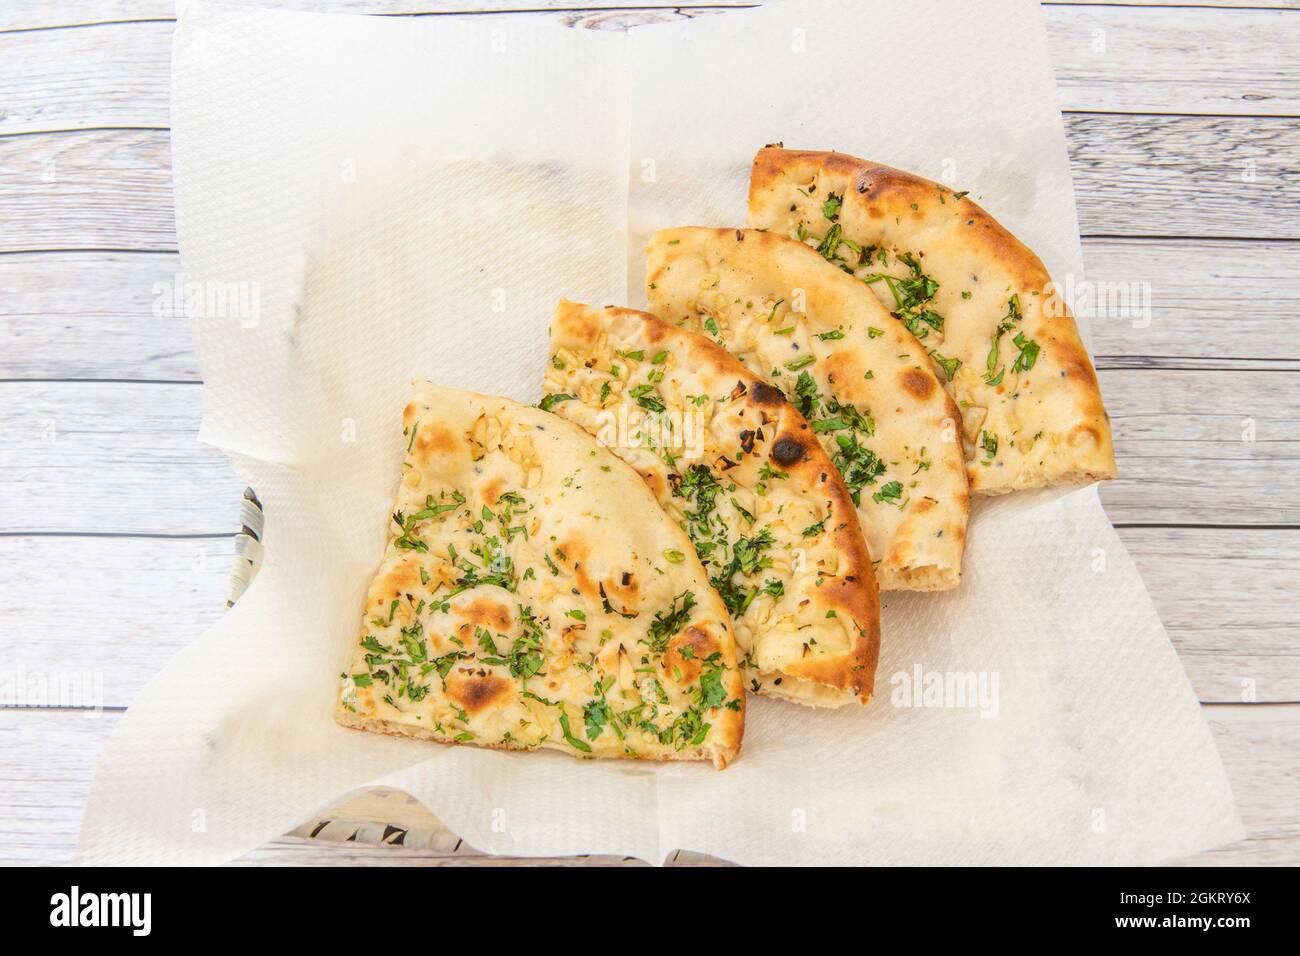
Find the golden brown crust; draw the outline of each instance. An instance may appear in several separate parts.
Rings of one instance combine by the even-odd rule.
[[[872,562],[846,487],[806,421],[782,393],[707,338],[670,325],[649,314],[628,309],[601,309],[562,301],[551,329],[552,350],[545,383],[548,396],[573,395],[553,409],[601,438],[643,475],[666,511],[688,529],[716,584],[731,596],[737,637],[752,690],[802,702],[835,707],[855,698],[865,704],[871,697],[879,646],[879,605]],[[702,440],[693,448],[616,441],[612,421],[628,420],[631,433],[651,435],[654,421],[677,420],[683,440],[696,427]],[[775,539],[761,553],[773,560],[769,569],[718,576],[745,547],[736,541],[764,535]],[[686,485],[721,481],[708,509]],[[641,402],[663,407],[657,420],[642,413]],[[779,581],[780,595],[748,593]]]
[[[417,727],[379,718],[362,717],[354,713],[336,710],[334,717],[337,723],[348,728],[393,736],[413,738],[454,747],[458,742],[446,738],[425,727]],[[740,743],[738,737],[732,746],[715,750],[711,748],[689,748],[677,754],[654,753],[623,754],[623,758],[659,762],[678,760],[712,761],[716,770],[725,770],[739,753]],[[527,752],[536,749],[515,741],[507,742],[478,742],[476,746],[502,751]]]
[[[419,383],[404,413],[405,460],[384,560],[367,594],[358,645],[342,680],[336,715],[343,725],[441,741],[511,749],[555,748],[576,756],[712,760],[720,769],[736,757],[743,733],[744,693],[729,616],[681,530],[663,515],[638,475],[576,427],[547,412],[501,399]],[[703,653],[692,669],[670,666],[668,647],[682,635]],[[685,550],[686,560],[667,562],[664,553]]]
[[[958,585],[970,503],[955,406],[936,378],[926,352],[861,283],[830,265],[816,252],[791,238],[762,231],[689,227],[656,232],[647,248],[647,294],[652,310],[669,322],[707,335],[801,403],[821,431],[815,438],[844,471],[882,590],[942,590]]]
[[[842,154],[766,147],[757,153],[752,168],[749,203],[751,224],[783,234],[808,236],[810,242],[837,227],[854,245],[879,251],[885,263],[871,262],[854,274],[888,274],[899,280],[913,274],[900,256],[909,256],[939,287],[924,305],[943,318],[942,330],[912,323],[927,345],[949,362],[960,361],[955,377],[945,385],[962,406],[965,456],[973,493],[996,494],[1016,489],[1112,478],[1116,472],[1110,428],[1095,374],[1074,321],[1040,259],[983,209],[960,193],[910,173]],[[892,309],[900,305],[888,281],[876,280],[870,284]]]

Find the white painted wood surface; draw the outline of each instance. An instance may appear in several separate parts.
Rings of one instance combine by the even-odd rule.
[[[1300,407],[1300,91],[1300,0],[1215,0],[1209,3],[1051,3],[1044,7],[1073,161],[1089,281],[1149,284],[1150,320],[1094,319],[1094,349],[1115,427],[1122,476],[1102,497],[1142,572],[1219,742],[1251,838],[1189,862],[1300,863]],[[70,708],[0,710],[0,862],[60,862],[70,855],[96,757],[116,718],[150,674],[222,613],[241,483],[220,456],[196,444],[200,379],[184,321],[153,316],[153,287],[178,271],[171,203],[166,103],[171,0],[12,0],[0,6],[0,599],[0,668],[99,675],[106,712],[90,716]],[[261,848],[241,863],[495,864],[454,841],[421,850],[322,843],[298,834]],[[719,10],[645,1],[630,11],[612,1],[512,0],[487,5],[603,30]],[[474,0],[296,0],[282,5],[399,14],[472,10]],[[400,795],[380,793],[343,808],[358,819],[379,819]],[[684,854],[677,864],[710,862]]]

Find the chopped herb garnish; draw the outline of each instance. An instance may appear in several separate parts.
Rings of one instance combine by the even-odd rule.
[[[936,350],[930,350],[929,355],[944,371],[948,381],[953,381],[956,373],[962,363],[960,358],[948,358],[943,356]]]
[[[895,480],[887,483],[882,486],[880,490],[872,495],[872,500],[878,503],[885,502],[896,502],[901,498],[903,491],[903,487],[901,482]]]
[[[572,734],[568,719],[567,713],[563,708],[563,704],[560,704],[561,712],[559,720],[561,727],[563,736],[566,742],[578,750],[585,753],[591,753],[591,748],[587,743],[579,739],[575,738]]]
[[[538,405],[541,409],[548,412],[552,411],[555,405],[565,401],[575,400],[575,396],[564,393],[556,393],[545,396]]]
[[[822,520],[803,529],[802,534],[803,537],[812,537],[824,533],[826,518],[823,518]]]
[[[687,625],[691,611],[695,606],[695,597],[692,591],[686,591],[673,598],[669,609],[656,613],[647,634],[647,643],[654,654],[662,654],[666,651],[669,640]],[[680,600],[681,606],[677,606]]]

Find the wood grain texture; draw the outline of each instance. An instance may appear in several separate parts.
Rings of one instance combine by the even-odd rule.
[[[151,19],[165,20],[174,17],[174,0],[78,0],[73,4],[52,3],[48,0],[8,0],[0,9],[0,31],[49,29],[69,26]],[[634,6],[638,8],[673,8],[691,5],[664,0],[641,0],[633,5],[624,0],[501,0],[490,3],[467,0],[312,0],[277,0],[275,5],[288,9],[302,9],[320,12],[394,15],[469,11],[488,7],[496,11],[582,8],[595,9]],[[1294,9],[1300,7],[1300,0],[1106,0],[1110,6],[1179,7]],[[1094,6],[1094,0],[1050,0],[1044,8],[1069,6]],[[268,0],[228,0],[264,6]]]
[[[1126,3],[1103,4],[1048,3],[1045,14],[1073,162],[1088,280],[1149,294],[1150,317],[1103,313],[1092,320],[1094,351],[1115,427],[1123,477],[1102,493],[1202,701],[1300,701],[1297,595],[1300,543],[1296,362],[1300,360],[1300,242],[1296,242],[1300,100],[1298,0]],[[125,704],[165,659],[219,616],[232,558],[230,537],[243,484],[220,455],[195,443],[199,390],[198,377],[185,322],[153,312],[154,286],[176,275],[166,124],[169,22],[172,0],[11,0],[0,7],[0,443],[0,593],[23,595],[0,610],[0,662],[56,676],[89,673],[111,706]],[[59,862],[69,858],[95,759],[116,714],[0,710],[0,861]],[[1299,707],[1255,705],[1207,707],[1251,839],[1187,862],[1240,864],[1293,863],[1300,858]],[[267,844],[241,863],[500,865],[540,862],[487,858],[451,839],[440,852],[321,843],[298,835]],[[524,7],[584,28],[611,29],[716,11],[651,0],[626,10],[610,0],[479,0],[498,9]],[[460,0],[273,0],[282,6],[392,13],[442,12],[476,6]],[[58,623],[42,613],[72,579],[82,597]],[[564,863],[617,866],[629,861],[601,857]],[[682,853],[677,865],[708,864],[710,859]],[[1255,441],[1242,440],[1246,418],[1254,420]]]
[[[73,249],[175,250],[176,242],[171,186],[169,133],[157,130],[104,130],[0,137],[0,195],[5,215],[0,216],[0,252]]]
[[[613,8],[668,9],[701,5],[676,3],[669,0],[643,0],[633,3],[625,0],[469,0],[297,0],[226,0],[231,3],[319,12],[386,15],[452,14],[489,10],[497,12],[582,9],[593,10]],[[52,29],[74,25],[92,25],[147,20],[166,21],[174,18],[175,0],[76,0],[72,3],[53,3],[48,0],[8,0],[0,9],[0,31]],[[716,4],[724,7],[732,4]]]
[[[96,761],[120,712],[89,715],[76,711],[0,710],[0,808],[0,865],[64,864],[71,860]],[[1300,760],[1300,705],[1260,706],[1207,706],[1206,713],[1250,836],[1249,840],[1173,863],[1207,865],[1274,865],[1292,862],[1300,853],[1300,824],[1294,818],[1300,787],[1294,768]],[[243,865],[290,864],[335,865],[504,865],[552,862],[561,865],[640,865],[640,861],[612,857],[568,858],[552,861],[486,857],[464,845],[424,850],[327,842],[291,836],[267,844],[236,862]],[[699,865],[713,862],[708,857],[687,853],[678,855],[678,864]],[[433,819],[424,809],[408,810],[414,823],[427,824]],[[358,800],[344,801],[343,809],[356,808]]]
[[[1107,287],[1109,301],[1121,301],[1117,293],[1126,291],[1150,305],[1149,316],[1142,307],[1125,313],[1121,308],[1090,317],[1093,353],[1102,368],[1132,367],[1213,368],[1232,370],[1243,368],[1293,369],[1300,360],[1300,242],[1092,238],[1083,240],[1085,280]]]
[[[1079,115],[1066,117],[1073,178],[1076,187],[1081,231],[1084,235],[1166,235],[1300,239],[1300,216],[1283,214],[1270,223],[1261,214],[1263,210],[1300,207],[1300,119],[1259,117],[1247,122],[1232,117],[1114,116]]]
[[[1240,703],[1300,702],[1300,623],[1295,612],[1293,593],[1300,578],[1300,531],[1226,528],[1172,528],[1122,527],[1118,533],[1135,562],[1199,699],[1205,702]]]
[[[1233,120],[1199,117],[1160,118],[1071,116],[1066,118],[1080,219],[1084,235],[1166,238],[1170,236],[1270,239],[1299,239],[1294,211],[1300,203],[1300,120]],[[0,189],[7,215],[0,218],[0,253],[48,250],[174,250],[176,246],[171,185],[169,134],[166,130],[111,129],[0,137]],[[1241,181],[1249,157],[1258,157],[1249,183]],[[1159,130],[1154,140],[1150,124],[1158,120]]]
[[[1086,281],[1106,292],[1108,302],[1121,304],[1120,293],[1131,295],[1129,308],[1100,309],[1089,317],[1097,363],[1103,369],[1129,368],[1292,369],[1300,362],[1300,243],[1157,239],[1151,240],[1096,238],[1083,240]],[[0,256],[0,336],[14,346],[0,351],[0,379],[80,379],[198,381],[200,374],[192,349],[189,321],[154,306],[160,289],[169,288],[181,270],[176,253],[87,252],[23,253]]]
[[[1129,7],[1098,5],[1045,8],[1049,39],[1063,109],[1101,111],[1293,116],[1300,114],[1300,75],[1288,65],[1296,62],[1300,37],[1294,26],[1294,10]]]
[[[0,603],[0,661],[4,670],[19,669],[34,677],[76,681],[64,698],[49,703],[67,706],[92,704],[120,708],[130,705],[139,689],[176,653],[218,620],[225,610],[225,598],[234,562],[232,535],[207,538],[90,537],[86,536],[0,537],[0,593],[22,597]],[[235,502],[228,502],[229,526],[236,524]],[[76,600],[68,600],[69,582],[75,582]],[[75,691],[98,701],[70,699]],[[47,612],[51,607],[63,608],[56,617]]]
[[[1043,8],[1062,107],[1072,111],[1300,116],[1300,76],[1291,66],[1300,59],[1300,35],[1290,10],[1166,8],[1066,5]],[[94,24],[65,29],[13,30],[0,36],[0,134],[113,126],[166,126],[171,23],[150,18],[167,12],[140,4],[138,18],[122,22],[82,21]],[[681,6],[535,13],[585,28],[621,30],[633,25],[705,15],[719,8]],[[376,12],[426,11],[437,4],[373,3],[363,7]],[[21,22],[11,10],[3,22]],[[1142,82],[1134,82],[1134,70],[1140,67]],[[551,4],[529,3],[534,10]]]
[[[1113,523],[1280,525],[1300,527],[1300,491],[1289,487],[1300,482],[1300,456],[1296,443],[1300,432],[1300,384],[1292,372],[1245,372],[1119,369],[1099,372],[1104,400],[1111,416],[1120,476],[1102,487],[1102,500]]]
[[[188,320],[154,306],[161,288],[170,286],[180,271],[179,254],[94,252],[26,253],[0,256],[0,337],[12,345],[0,352],[0,379],[93,379],[198,381],[199,373]]]
[[[0,381],[0,440],[8,452],[0,461],[0,481],[10,492],[0,498],[0,533],[71,532],[214,534],[232,531],[232,514],[244,484],[219,452],[196,442],[201,390],[192,384]],[[1278,525],[1300,526],[1300,391],[1291,372],[1256,371],[1245,374],[1214,370],[1116,369],[1099,373],[1114,427],[1121,477],[1103,487],[1102,499],[1112,520],[1119,523]]]
[[[7,491],[0,499],[0,533],[39,531],[128,534],[219,534],[234,532],[239,498],[245,485],[222,454],[197,442],[201,390],[195,385],[88,383],[0,383],[0,443],[7,451],[0,459],[0,485]]]
[[[167,660],[220,617],[232,567],[233,549],[229,535],[204,538],[71,536],[0,536],[0,593],[24,595],[23,600],[0,607],[0,661],[33,674],[90,675],[105,707],[125,707]],[[1300,702],[1300,628],[1289,591],[1300,577],[1300,531],[1130,527],[1119,531],[1148,587],[1198,698],[1211,702]],[[78,582],[78,600],[65,602],[69,579]],[[66,611],[52,619],[46,609],[62,603]]]

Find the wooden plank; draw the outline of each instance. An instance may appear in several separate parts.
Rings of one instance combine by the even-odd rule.
[[[0,134],[117,127],[165,128],[169,125],[170,65],[173,22],[142,20],[71,28],[0,33],[0,102],[6,105],[0,113]],[[586,29],[623,30],[632,25],[687,19],[717,11],[663,9],[527,13]]]
[[[1097,364],[1103,368],[1293,368],[1300,360],[1300,243],[1092,238],[1083,240],[1086,279],[1112,303],[1129,294],[1133,308],[1100,309],[1090,319]],[[175,253],[90,252],[28,253],[0,256],[0,336],[15,346],[0,352],[0,379],[92,379],[198,381],[199,377],[188,320],[155,313],[156,287],[169,286],[181,269]]]
[[[115,130],[0,137],[0,252],[52,249],[91,249],[170,250],[176,247],[170,167],[169,135],[166,131]]]
[[[0,709],[0,808],[0,864],[52,865],[70,863],[95,767],[108,736],[121,713],[106,712],[98,714],[76,711]]]
[[[406,15],[520,11],[629,8],[644,9],[688,7],[701,4],[675,3],[669,0],[496,0],[323,0],[227,0],[252,6],[304,10],[317,12],[386,15]],[[174,18],[175,0],[76,0],[72,2],[55,3],[50,0],[7,0],[0,8],[0,31],[31,30],[148,20],[170,21]],[[1298,0],[1271,0],[1265,7],[1277,3],[1294,3]],[[726,3],[711,6],[746,6]]]
[[[1050,46],[1062,109],[1108,112],[1295,116],[1300,113],[1300,75],[1291,67],[1300,57],[1300,35],[1290,10],[1131,7],[1104,5],[1045,7]]]
[[[25,599],[0,608],[0,661],[34,675],[85,676],[59,703],[124,707],[168,659],[221,616],[233,562],[233,542],[229,536],[206,538],[91,537],[77,536],[0,536],[0,593],[23,594]],[[1250,698],[1263,703],[1300,701],[1300,602],[1291,583],[1300,579],[1300,530],[1132,527],[1119,531],[1148,587],[1197,695],[1202,701],[1239,702]],[[65,601],[69,581],[77,581],[77,601]],[[95,701],[73,699],[72,693],[99,694]],[[57,618],[50,618],[48,607],[66,608]]]
[[[43,686],[65,688],[63,695],[49,703],[65,706],[124,707],[169,658],[222,616],[235,557],[233,535],[212,538],[74,537],[0,537],[0,593],[23,597],[0,604],[0,660],[5,670],[20,669]],[[236,502],[226,502],[227,526],[232,532],[237,524]]]
[[[0,443],[7,451],[0,459],[0,532],[155,533],[171,534],[226,533],[233,531],[244,484],[221,453],[197,442],[201,390],[195,385],[84,383],[0,383]]]
[[[1295,769],[1300,765],[1300,704],[1263,707],[1256,705],[1211,705],[1204,709],[1217,744],[1241,815],[1250,837],[1242,844],[1200,855],[1192,860],[1205,865],[1248,863],[1255,865],[1295,865],[1300,855],[1300,778]]]
[[[0,440],[7,452],[0,460],[0,481],[9,491],[0,500],[0,532],[224,533],[231,530],[231,515],[244,485],[219,452],[196,443],[200,389],[193,385],[87,382],[10,382],[0,382]],[[1300,393],[1290,372],[1254,371],[1244,374],[1214,370],[1116,369],[1099,373],[1114,425],[1121,477],[1102,489],[1109,515],[1117,523],[1300,525]]]
[[[0,379],[125,379],[197,381],[199,377],[189,320],[166,313],[155,314],[156,288],[169,287],[181,269],[177,253],[66,252],[0,255],[0,337],[11,345],[0,353]]]
[[[1300,491],[1291,487],[1300,481],[1296,439],[1300,434],[1300,392],[1292,372],[1258,371],[1247,372],[1117,369],[1100,373],[1103,394],[1112,419],[1120,477],[1103,485],[1102,500],[1115,523],[1300,526]]]
[[[0,816],[0,864],[65,864],[71,860],[96,761],[119,714],[88,717],[78,712],[0,710],[0,805],[8,811]],[[1209,706],[1207,716],[1250,837],[1232,846],[1175,862],[1205,865],[1292,865],[1300,855],[1300,824],[1295,817],[1300,798],[1294,767],[1300,762],[1300,704],[1273,706]],[[446,849],[417,850],[395,847],[369,847],[289,837],[265,845],[238,861],[245,865],[294,864],[525,865],[543,862],[479,857],[469,848],[449,853]],[[684,854],[683,863],[696,864],[709,861],[694,854]],[[634,863],[605,857],[591,863]],[[563,859],[556,863],[583,865],[576,859]]]
[[[1202,441],[1208,458],[1175,454],[1171,463],[1217,469],[1212,480],[1177,485],[1178,469],[1164,470],[1143,487],[1114,485],[1105,492],[1113,514],[1131,502],[1139,514],[1167,515],[1162,503],[1192,489],[1192,510],[1212,517],[1213,488],[1223,489],[1230,521],[1245,520],[1243,504],[1266,502],[1284,517],[1294,514],[1294,502],[1270,500],[1296,484],[1284,448],[1259,448],[1232,438],[1226,418],[1262,403],[1274,417],[1256,420],[1260,436],[1294,427],[1294,403],[1288,404],[1287,379],[1253,381],[1262,369],[1285,368],[1294,360],[1286,325],[1294,322],[1295,245],[1286,243],[1157,243],[1098,238],[1085,243],[1090,280],[1152,281],[1153,322],[1143,329],[1103,318],[1095,323],[1097,352],[1111,409],[1126,413],[1127,425],[1117,425],[1126,480],[1134,478],[1125,451],[1131,444],[1139,470],[1148,466],[1137,452],[1161,456],[1167,441]],[[1153,136],[1144,131],[1147,118],[1069,117],[1084,230],[1109,235],[1128,234],[1133,222],[1141,234],[1208,235],[1291,236],[1296,173],[1284,163],[1296,153],[1293,125],[1271,120],[1241,136],[1245,121],[1214,119],[1191,127],[1172,122]],[[1242,32],[1243,16],[1267,11],[1112,11],[1114,4],[1060,15],[1048,9],[1048,25],[1064,101],[1084,110],[1179,110],[1190,112],[1293,114],[1295,76],[1284,69],[1262,79],[1265,90],[1250,87],[1280,54],[1292,58],[1295,38],[1281,27],[1275,44],[1260,36],[1258,16]],[[1239,698],[1243,673],[1255,681],[1257,700],[1295,699],[1294,610],[1286,605],[1297,565],[1293,530],[1124,527],[1120,531],[1148,582],[1196,687],[1203,699],[1229,700]],[[182,323],[155,324],[122,337],[151,299],[138,289],[63,297],[54,285],[40,285],[43,256],[0,256],[0,314],[9,313],[0,331],[20,334],[23,346],[0,357],[0,377],[126,377],[189,378],[194,374]],[[105,637],[128,666],[113,672],[106,652],[104,674],[127,674],[125,684],[113,679],[115,696],[149,672],[149,651],[157,652],[170,639],[180,644],[202,626],[202,614],[218,614],[228,559],[228,540],[106,539],[0,538],[0,579],[28,591],[34,567],[43,593],[54,593],[53,569],[72,567],[78,581],[99,579],[105,590],[84,603],[102,608],[153,606],[151,597],[130,590],[162,578],[182,599],[162,617],[137,655],[122,636],[100,622],[73,622]],[[101,162],[70,163],[67,147],[47,147],[32,161],[40,137],[10,137],[21,145],[0,154],[0,188],[5,196],[0,232],[15,208],[20,216],[14,234],[67,237],[59,228],[45,229],[50,207],[55,221],[66,214],[61,204],[79,207],[80,235],[91,240],[53,248],[103,247],[114,236],[169,237],[163,246],[127,244],[127,248],[170,248],[170,197],[160,205],[166,230],[147,218],[159,210],[145,202],[146,221],[133,232],[115,231],[111,218],[136,219],[142,201],[118,202],[120,185],[155,199],[161,178],[140,175],[135,150],[148,150],[148,144],[95,143],[109,160]],[[191,463],[182,430],[193,427],[192,407],[172,417],[173,431],[154,458],[140,456],[129,440],[117,448],[94,426],[119,419],[114,405],[94,411],[99,396],[63,407],[66,432],[27,412],[21,391],[0,416],[0,439],[37,429],[40,440],[74,444],[89,440],[91,449],[71,449],[71,460],[51,465],[20,442],[24,460],[14,467],[0,462],[0,482],[21,471],[51,472],[69,488],[80,464],[82,485],[76,493],[33,500],[36,510],[52,500],[66,510],[113,499],[123,482],[133,490],[143,474],[128,464],[144,462],[146,484],[177,479],[177,470]],[[1243,759],[1237,768],[1227,750],[1224,755],[1254,839],[1196,859],[1208,863],[1294,863],[1300,853],[1296,836],[1295,727],[1289,729],[1290,750],[1272,748],[1271,707],[1212,708],[1216,736],[1235,733]],[[131,125],[132,110],[155,109],[159,87],[137,73],[118,69],[115,62],[148,61],[157,48],[141,41],[113,62],[103,41],[85,41],[74,52],[75,76],[3,55],[23,47],[6,47],[0,35],[0,104],[17,103],[30,117],[57,123],[81,109],[118,108],[117,120],[100,125]],[[13,800],[5,798],[3,781],[22,777],[4,767],[5,748],[0,746],[0,806],[17,806],[15,846],[32,850],[31,832],[21,833],[24,818],[63,812],[66,795],[78,786],[55,760],[50,777]],[[378,849],[332,848],[291,838],[267,845],[246,862],[296,862],[351,855],[358,862],[445,862],[445,858]],[[100,277],[138,282],[169,257],[160,253],[146,269],[143,257],[78,262],[72,253],[62,286],[95,285]],[[76,7],[78,17],[147,18],[141,11],[151,3],[169,16],[170,0],[88,0]],[[1166,161],[1165,148],[1182,140],[1185,156],[1159,173],[1178,190],[1172,204],[1191,210],[1170,214],[1149,189],[1143,171]],[[0,9],[0,30],[14,27],[14,17],[65,16],[69,5],[17,0]],[[80,734],[37,732],[25,767],[48,763],[46,747],[75,751]],[[1122,367],[1151,367],[1181,374],[1127,390],[1137,404],[1113,397],[1130,379],[1113,376]],[[609,29],[643,21],[632,11],[566,18]],[[1207,394],[1186,367],[1252,370],[1229,377],[1212,376]],[[123,420],[154,439],[169,426],[132,411]],[[72,664],[97,652],[72,646],[63,630],[40,644],[73,651]],[[85,83],[110,85],[121,80],[126,90],[84,97]],[[152,494],[122,496],[132,522]],[[4,627],[7,634],[39,632],[19,614]],[[1257,469],[1278,461],[1273,485],[1260,482]],[[1239,182],[1247,159],[1257,158],[1254,183]],[[394,3],[338,0],[339,5],[394,8]],[[1242,50],[1255,42],[1255,63],[1243,66]],[[75,339],[82,338],[61,354],[52,339]],[[174,549],[192,547],[189,571]],[[108,461],[107,478],[98,489],[99,459]],[[1101,199],[1091,207],[1082,192],[1092,186]],[[117,181],[102,182],[97,172],[116,169]],[[529,7],[555,6],[558,0],[526,0]],[[1270,342],[1268,355],[1253,354],[1259,341]],[[1142,65],[1142,83],[1130,78],[1134,63]],[[1106,51],[1091,49],[1100,28]],[[41,479],[23,477],[19,495]],[[185,505],[163,501],[164,515]],[[17,241],[15,249],[52,248]],[[67,815],[75,832],[79,804]],[[108,374],[125,364],[131,368],[125,376]],[[111,620],[130,619],[126,610],[116,610]],[[1195,398],[1219,414],[1199,412]],[[45,84],[44,98],[25,94]],[[170,406],[169,396],[156,396],[158,407]],[[1165,389],[1186,402],[1166,401]],[[1231,231],[1246,221],[1253,225],[1245,232]],[[167,448],[175,446],[177,460],[168,461]],[[8,543],[15,542],[14,557],[5,557]],[[1241,208],[1231,205],[1238,186]],[[213,605],[208,588],[219,592]]]
[[[1081,229],[1083,235],[1198,235],[1222,237],[1300,238],[1300,220],[1293,213],[1300,204],[1300,120],[1294,119],[1076,115],[1065,118]]]
[[[138,22],[77,28],[0,33],[0,117],[0,134],[110,126],[166,126],[170,79],[170,45],[173,23]]]
[[[649,8],[690,6],[670,0],[644,0],[631,4],[626,0],[482,0],[423,0],[419,3],[408,0],[232,0],[253,5],[313,10],[317,12],[394,15],[472,11],[478,8],[497,11],[575,8],[614,8],[630,6]],[[44,29],[68,26],[151,19],[166,20],[174,16],[174,0],[76,0],[70,3],[55,3],[50,0],[8,0],[0,9],[0,31]],[[1294,9],[1300,6],[1300,0],[1138,0],[1107,0],[1107,5]],[[1096,0],[1051,0],[1045,7],[1094,5]]]
[[[1208,703],[1300,702],[1300,597],[1293,582],[1300,581],[1300,530],[1126,527],[1118,532],[1132,556],[1199,699]]]
[[[1300,152],[1300,120],[1251,120],[1191,117],[1069,116],[1066,128],[1075,158],[1073,172],[1083,233],[1106,236],[1298,238],[1294,209],[1300,202],[1300,176],[1289,158]],[[99,130],[0,138],[0,252],[79,249],[175,250],[168,133],[160,130]],[[1253,183],[1241,183],[1242,159],[1258,156]],[[1149,124],[1158,125],[1158,136],[1151,137]]]
[[[1062,108],[1074,111],[1295,116],[1300,113],[1300,75],[1290,67],[1300,59],[1300,31],[1295,30],[1294,11],[1261,9],[1157,8],[1100,5],[1044,7],[1044,13]],[[167,126],[170,22],[147,19],[76,27],[0,33],[0,101],[7,105],[0,119],[0,133],[125,126]],[[672,7],[533,13],[585,28],[622,30],[629,26],[706,15],[718,7]],[[428,3],[388,9],[428,9]]]
[[[1085,277],[1112,302],[1122,301],[1117,294],[1127,292],[1133,301],[1149,304],[1149,311],[1114,309],[1090,317],[1093,349],[1098,366],[1235,368],[1247,363],[1251,367],[1287,368],[1300,360],[1300,243],[1197,240],[1147,240],[1092,238],[1083,240]]]

